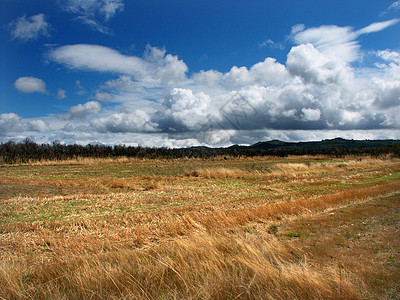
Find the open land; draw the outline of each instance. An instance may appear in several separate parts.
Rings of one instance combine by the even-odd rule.
[[[335,299],[399,299],[400,291],[400,159],[390,158],[375,159],[363,156],[342,158],[320,156],[276,157],[154,160],[116,159],[79,159],[55,162],[51,161],[0,166],[0,299]]]

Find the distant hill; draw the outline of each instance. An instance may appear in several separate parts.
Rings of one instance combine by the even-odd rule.
[[[230,149],[236,149],[240,150],[251,149],[270,150],[274,149],[299,150],[314,150],[318,151],[337,148],[338,149],[345,149],[374,148],[385,147],[390,145],[399,144],[400,140],[393,140],[389,139],[385,140],[348,140],[341,138],[337,138],[333,139],[328,139],[321,141],[299,142],[285,142],[277,140],[266,141],[262,142],[258,142],[252,145],[248,146],[244,146],[234,145],[227,148]]]

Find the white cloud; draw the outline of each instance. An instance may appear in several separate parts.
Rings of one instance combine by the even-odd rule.
[[[186,78],[185,74],[188,70],[187,65],[176,56],[167,53],[163,50],[148,46],[144,59],[134,56],[124,55],[113,49],[97,45],[77,44],[79,45],[69,45],[60,47],[51,51],[49,55],[52,60],[73,69],[79,69],[92,71],[109,72],[130,75],[143,84],[149,86],[170,84],[176,81],[183,80]]]
[[[2,135],[6,135],[15,132],[20,131],[22,128],[21,121],[21,117],[14,113],[3,113],[5,114],[0,114],[0,136]]]
[[[30,130],[40,132],[44,132],[49,130],[49,127],[47,123],[42,120],[38,119],[34,120],[32,120],[28,122],[28,126]]]
[[[14,87],[20,91],[20,92],[27,93],[33,93],[37,92],[42,93],[47,93],[45,82],[41,79],[33,77],[19,77],[14,83]]]
[[[398,23],[400,19],[394,19],[386,21],[373,23],[355,32],[352,27],[341,27],[334,25],[323,26],[306,29],[304,25],[298,25],[292,28],[291,38],[298,44],[305,44],[310,43],[314,45],[319,51],[331,54],[339,57],[347,62],[352,62],[360,58],[360,47],[359,42],[355,40],[361,35],[380,31],[385,29]]]
[[[90,101],[83,104],[79,104],[70,108],[71,118],[75,119],[80,119],[84,118],[89,115],[97,115],[101,112],[102,107],[100,103],[95,101]]]
[[[393,9],[397,10],[400,9],[400,1],[396,1],[394,2],[390,5],[389,9]]]
[[[322,26],[321,27],[305,29],[304,26],[302,31],[298,29],[292,36],[293,40],[299,45],[309,43],[315,46],[318,50],[330,53],[342,58],[344,60],[350,62],[356,60],[358,57],[359,45],[354,39],[358,36],[353,32],[351,27],[341,27],[334,25]]]
[[[52,60],[69,68],[94,72],[106,72],[116,74],[93,91],[90,99],[96,100],[71,107],[69,114],[43,119],[44,124],[9,116],[14,122],[14,132],[27,130],[35,136],[47,130],[56,138],[71,142],[135,143],[150,146],[185,146],[198,145],[225,146],[234,143],[249,143],[275,138],[286,140],[313,140],[340,136],[350,138],[400,138],[400,54],[389,49],[368,52],[369,58],[376,60],[376,67],[360,68],[358,64],[352,64],[361,54],[360,42],[356,39],[361,35],[379,31],[394,25],[397,21],[374,23],[357,31],[350,27],[326,26],[306,29],[304,25],[293,26],[291,37],[295,43],[283,64],[272,58],[267,58],[251,66],[233,66],[227,73],[216,70],[204,70],[187,75],[188,68],[184,62],[165,50],[148,46],[142,57],[127,55],[107,47],[85,44],[64,46],[53,49],[49,55]],[[77,88],[82,89],[81,83],[76,81]],[[103,107],[98,101],[108,102]]]
[[[124,4],[122,0],[69,0],[62,6],[65,10],[73,14],[77,15],[77,20],[87,25],[96,31],[106,34],[111,34],[111,30],[103,23],[108,21],[112,18],[118,13],[124,11]]]
[[[102,102],[107,102],[112,101],[114,97],[113,96],[112,94],[105,92],[103,92],[97,91],[94,97],[94,99],[95,99]]]
[[[274,40],[268,39],[267,39],[258,45],[261,47],[266,47],[278,49],[283,50],[285,48],[283,44],[278,42],[279,43],[272,41]]]
[[[220,85],[220,81],[221,81],[223,77],[223,73],[220,72],[216,70],[210,70],[206,71],[202,70],[200,72],[196,73],[192,76],[194,80],[197,84],[206,86],[210,87],[214,87]]]
[[[110,35],[114,34],[113,33],[111,29],[107,26],[104,25],[99,21],[91,19],[85,16],[79,16],[75,19],[77,20],[84,24],[88,25],[93,31],[97,31],[103,34]]]
[[[289,79],[289,75],[284,65],[279,63],[273,58],[268,57],[262,62],[257,63],[250,68],[250,73],[254,78],[254,82],[251,84],[258,84],[270,86],[271,85],[279,85],[283,83]]]
[[[102,87],[102,88],[109,89],[115,89],[127,91],[133,91],[140,88],[141,87],[139,83],[133,80],[130,76],[126,75],[120,75],[118,79],[112,80],[107,81]]]
[[[161,117],[160,124],[163,128],[164,131],[181,131],[194,130],[198,129],[199,124],[204,121],[209,114],[209,111],[211,107],[211,100],[209,96],[201,92],[194,95],[191,89],[173,88],[163,103],[164,110]]]
[[[316,121],[320,120],[321,116],[321,111],[318,109],[304,108],[301,110],[303,114],[303,118],[301,118],[305,121]]]
[[[107,20],[116,15],[116,13],[124,10],[124,5],[123,1],[119,0],[104,0],[100,10],[104,13],[105,19]]]
[[[39,36],[49,36],[51,28],[50,24],[46,22],[44,14],[40,14],[29,17],[23,16],[13,21],[9,24],[11,35],[13,39],[17,39],[24,42],[35,39],[39,38]]]
[[[99,14],[106,20],[107,20],[115,16],[117,12],[120,12],[124,10],[124,5],[123,1],[119,0],[70,0],[66,2],[64,7],[66,10],[72,13],[89,17],[93,17]]]
[[[103,133],[111,132],[114,133],[123,133],[150,132],[154,132],[155,128],[154,129],[155,124],[151,123],[149,115],[145,111],[139,110],[131,114],[125,113],[116,113],[109,116],[92,120],[91,124],[98,132]]]
[[[396,12],[396,11],[400,10],[400,1],[396,1],[392,3],[388,8],[383,11],[380,15],[383,16],[392,12]]]
[[[75,83],[75,88],[78,90],[74,92],[76,93],[74,94],[80,95],[81,95],[81,96],[86,94],[87,92],[86,90],[82,85],[80,80],[76,80]]]
[[[215,145],[229,144],[239,139],[238,132],[247,131],[246,135],[256,137],[258,132],[269,130],[283,130],[287,132],[303,130],[360,130],[378,128],[390,130],[400,126],[396,118],[400,108],[396,101],[398,93],[396,82],[396,52],[376,52],[376,56],[390,60],[390,64],[380,68],[378,73],[358,78],[358,71],[341,58],[319,49],[311,44],[303,44],[292,48],[288,55],[286,65],[281,64],[271,57],[250,67],[233,67],[227,74],[215,70],[201,71],[184,80],[172,82],[171,86],[165,86],[161,89],[147,89],[142,81],[133,80],[131,75],[121,75],[116,79],[107,81],[98,92],[98,99],[112,95],[112,101],[119,104],[118,111],[112,110],[103,113],[101,117],[92,119],[89,124],[100,134],[118,133],[123,134],[148,134],[155,137],[166,134],[170,140],[191,141],[196,140],[198,144]],[[152,54],[146,54],[143,60],[147,63],[154,63],[158,50]]]
[[[299,32],[303,31],[305,29],[305,25],[303,24],[297,24],[293,26],[292,27],[291,34],[294,35]]]
[[[230,71],[224,74],[215,70],[203,71],[193,74],[193,78],[197,84],[204,85],[209,87],[222,86],[225,88],[235,88],[244,86],[257,84],[266,85],[278,85],[284,82],[288,79],[289,75],[284,65],[279,63],[273,58],[268,57],[263,61],[255,64],[249,69],[243,66],[241,67],[233,66]]]
[[[395,108],[400,106],[400,80],[387,81],[383,79],[375,78],[373,82],[374,86],[375,94],[375,99],[374,104],[381,108],[387,109],[391,108]]]
[[[287,67],[290,73],[301,77],[305,82],[325,85],[328,84],[336,84],[348,82],[353,76],[351,70],[345,61],[334,55],[327,55],[320,51],[311,44],[305,44],[293,47],[288,55],[287,62]]]
[[[356,34],[360,35],[363,34],[367,34],[375,32],[378,32],[396,24],[400,21],[400,19],[393,19],[391,20],[386,21],[382,22],[379,22],[373,23],[357,31]]]
[[[75,86],[76,85],[78,89],[84,89],[82,85],[81,84],[80,80],[76,80],[75,82]]]
[[[387,49],[385,50],[381,50],[376,52],[376,55],[386,61],[391,62],[395,62],[396,64],[400,64],[400,53],[395,51],[391,51]]]
[[[231,69],[224,77],[224,81],[230,86],[238,86],[247,85],[253,81],[254,81],[254,79],[247,68],[248,67],[239,67],[235,66],[231,68]]]
[[[66,91],[62,89],[59,88],[57,91],[57,98],[60,99],[64,99],[68,96],[66,96]]]

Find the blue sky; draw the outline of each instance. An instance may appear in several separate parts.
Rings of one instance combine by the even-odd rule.
[[[53,0],[2,0],[0,4],[0,89],[0,141],[31,139],[39,143],[94,143],[176,147],[197,145],[224,146],[235,144],[250,144],[262,140],[279,139],[287,141],[317,140],[338,137],[358,139],[400,138],[400,1],[308,1],[247,0],[243,1],[201,1]]]

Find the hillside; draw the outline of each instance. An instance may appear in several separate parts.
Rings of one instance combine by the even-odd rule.
[[[399,144],[400,140],[348,140],[341,138],[337,138],[333,139],[328,139],[321,141],[295,142],[287,142],[276,140],[260,142],[254,144],[249,146],[239,146],[235,145],[228,148],[235,149],[263,149],[265,150],[276,149],[317,150],[323,150],[336,148],[339,149],[351,149],[370,148],[374,148],[385,147],[390,145]]]

